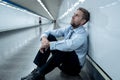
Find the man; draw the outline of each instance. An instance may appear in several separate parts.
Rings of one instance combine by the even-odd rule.
[[[41,22],[41,17],[39,17],[39,25],[41,25],[42,21]]]
[[[53,69],[57,67],[63,72],[70,75],[77,75],[79,74],[82,67],[84,63],[87,50],[87,34],[84,28],[83,27],[84,24],[89,21],[90,15],[88,11],[86,9],[82,8],[78,8],[76,12],[74,14],[71,21],[71,26],[68,27],[55,30],[47,31],[42,34],[41,39],[41,46],[39,51],[34,61],[34,62],[37,66],[37,68],[32,71],[29,75],[21,79],[22,80],[42,80],[46,79],[43,77],[48,73],[52,71]],[[59,41],[57,41],[56,37],[64,37],[64,39]],[[48,59],[48,58],[51,52],[52,56]]]

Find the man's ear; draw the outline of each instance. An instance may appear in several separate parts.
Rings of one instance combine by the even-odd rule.
[[[86,22],[86,20],[84,19],[82,19],[81,23],[83,26]]]

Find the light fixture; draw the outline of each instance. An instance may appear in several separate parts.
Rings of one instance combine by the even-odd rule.
[[[40,4],[45,10],[52,19],[54,20],[53,16],[52,16],[48,10],[42,2],[41,0],[37,0]]]
[[[0,5],[6,6],[6,7],[10,8],[23,12],[34,16],[38,16],[38,15],[30,12],[26,10],[13,5],[7,2],[3,1],[1,3],[0,1]]]

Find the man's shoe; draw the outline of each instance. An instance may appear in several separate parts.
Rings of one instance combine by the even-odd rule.
[[[32,77],[28,77],[30,78],[20,79],[23,80],[45,80],[45,77],[36,77],[38,78]]]
[[[38,69],[39,68],[35,69],[27,76],[23,78],[20,79],[22,80],[45,80],[45,77],[42,75],[40,73]]]
[[[20,79],[22,80],[26,80],[28,78],[33,77],[33,76],[38,70],[38,68],[35,68],[31,73],[26,76]]]

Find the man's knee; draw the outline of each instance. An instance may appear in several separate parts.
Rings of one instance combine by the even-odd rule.
[[[56,37],[50,34],[49,33],[48,40],[51,41],[57,41]]]

